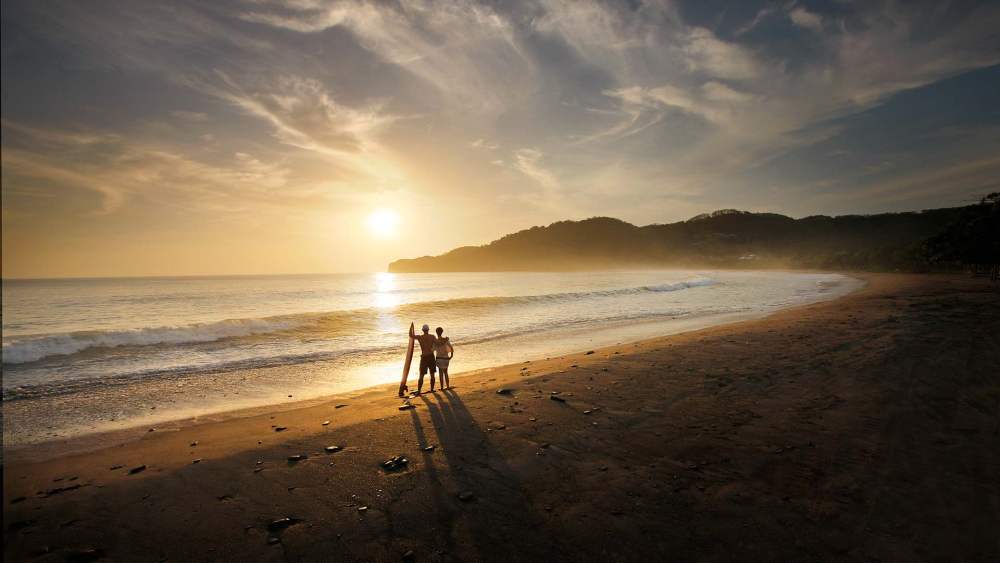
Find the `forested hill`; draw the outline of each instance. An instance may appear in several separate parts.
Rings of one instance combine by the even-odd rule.
[[[777,214],[724,210],[697,216],[686,221],[639,227],[617,219],[600,217],[579,221],[560,221],[544,227],[535,227],[505,236],[487,245],[460,247],[441,255],[393,261],[389,266],[389,272],[522,271],[587,270],[611,268],[678,267],[762,268],[779,267],[836,269],[913,270],[926,266],[926,240],[944,231],[975,206],[902,213],[838,216],[814,216],[796,219]]]

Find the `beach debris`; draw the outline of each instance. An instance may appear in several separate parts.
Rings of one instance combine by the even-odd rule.
[[[435,445],[429,445],[427,446],[423,448],[422,447],[423,451],[428,452],[434,451],[436,447]]]
[[[506,388],[501,388],[496,391],[497,394],[502,395],[511,395],[513,392],[513,390]]]
[[[281,432],[287,430],[287,427],[281,426],[275,426],[274,429],[275,432]]]
[[[365,505],[357,507],[357,511],[360,513],[362,513],[368,510],[369,507]]]
[[[150,428],[149,427],[148,432],[153,432],[157,429],[155,428]]]
[[[550,395],[550,400],[556,401],[558,402],[565,403],[566,399],[557,395]]]
[[[305,454],[295,454],[297,455],[292,455],[287,457],[287,461],[295,463],[298,462],[302,461],[307,459],[309,457]]]
[[[488,424],[488,428],[491,430],[502,430],[506,429],[506,425],[502,422],[497,421],[493,421]]]
[[[274,536],[270,536],[267,540],[267,544],[270,545],[274,545],[280,543],[280,539],[279,538]]]
[[[397,471],[405,468],[408,463],[408,459],[401,454],[388,459],[381,464],[382,469],[388,472]]]
[[[534,422],[538,421],[537,420],[537,418],[535,417],[529,417],[529,421]]]
[[[299,523],[303,521],[301,518],[288,517],[284,517],[270,522],[267,526],[268,531],[274,532],[283,530],[291,526]]]
[[[115,470],[121,469],[125,466],[121,465],[114,465],[110,467],[110,470],[114,471]]]
[[[590,410],[584,410],[583,413],[584,415],[588,415],[592,413],[594,411]]]
[[[338,409],[349,406],[347,405],[349,404],[337,404],[336,406],[335,404],[335,409]]]
[[[407,410],[414,409],[416,408],[409,400],[405,400],[403,404],[398,407],[398,410],[402,411]]]
[[[222,502],[233,499],[233,496],[228,494],[224,494],[216,497],[218,501]]]
[[[415,555],[413,551],[409,550],[402,555],[402,560],[405,561],[412,561],[415,559]]]
[[[202,460],[202,458],[198,458],[193,460],[192,459],[192,464],[197,464],[201,462]]]
[[[334,453],[342,450],[342,447],[337,445],[331,445],[333,446],[328,446],[323,449],[328,453]]]
[[[258,467],[253,470],[254,473],[258,473],[264,470],[262,469],[264,468]]]
[[[457,496],[458,499],[463,502],[469,502],[474,501],[476,497],[474,493],[470,491],[461,491]]]
[[[590,350],[586,352],[585,355],[593,355],[595,353],[594,350]]]
[[[330,423],[330,421],[328,420],[322,422],[322,426],[328,426]]]
[[[197,441],[192,441],[189,446],[191,447],[195,447],[199,445],[199,442]]]
[[[147,466],[144,464],[129,469],[128,474],[131,475],[137,474],[142,472],[146,470]]]

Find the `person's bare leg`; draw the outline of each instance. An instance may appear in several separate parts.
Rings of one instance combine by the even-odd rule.
[[[430,392],[434,393],[435,389],[435,371],[431,371],[430,374]]]
[[[424,374],[422,371],[419,376],[418,383],[417,393],[418,395],[422,393],[422,387],[424,378]]]
[[[448,373],[448,368],[443,368],[440,373],[440,377],[441,389],[446,389],[450,388],[450,383]]]

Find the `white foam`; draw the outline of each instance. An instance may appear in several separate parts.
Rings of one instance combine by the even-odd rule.
[[[74,354],[88,349],[101,347],[110,348],[122,346],[140,346],[212,342],[220,339],[253,335],[295,328],[299,323],[289,318],[271,319],[237,319],[181,326],[165,326],[126,330],[104,331],[91,331],[33,336],[13,337],[3,342],[2,359],[3,364],[18,364],[36,361],[53,356]]]

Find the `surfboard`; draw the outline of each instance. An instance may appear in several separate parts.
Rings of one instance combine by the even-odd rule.
[[[411,322],[409,329],[408,345],[402,372],[402,376],[398,394],[400,398],[406,394],[407,388],[407,380],[413,357],[414,349],[414,339],[415,333],[414,324]]]

